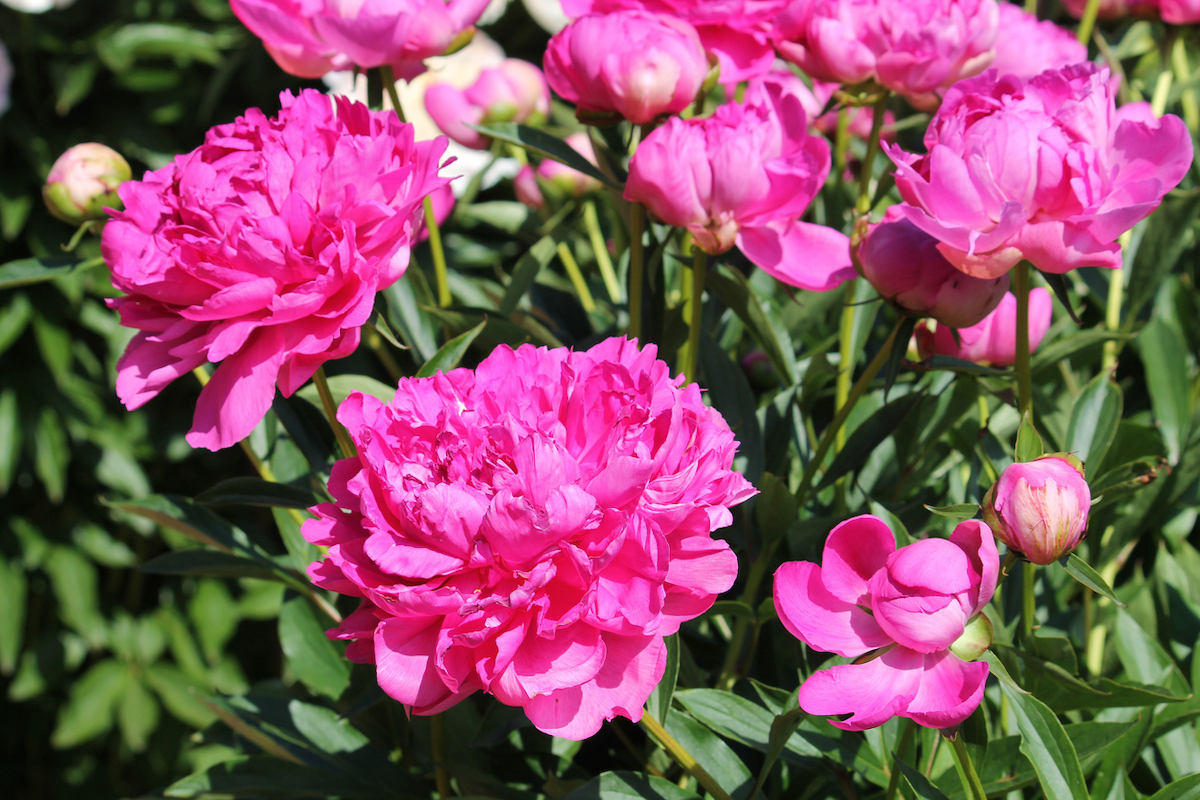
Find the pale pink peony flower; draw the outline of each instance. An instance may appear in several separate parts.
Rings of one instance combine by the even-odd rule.
[[[890,207],[883,221],[871,225],[857,252],[862,274],[883,297],[911,316],[934,318],[939,324],[957,328],[965,328],[979,323],[1000,303],[1010,283],[1007,274],[991,279],[975,278],[955,269],[937,250],[937,241],[904,218],[899,208]]]
[[[826,542],[821,566],[807,562],[785,562],[775,573],[773,602],[786,629],[814,649],[852,658],[882,650],[865,663],[840,665],[811,675],[799,689],[799,706],[808,713],[818,715],[852,714],[848,719],[829,721],[838,728],[855,731],[878,727],[897,714],[930,728],[946,728],[963,722],[980,704],[989,670],[986,663],[965,661],[980,656],[990,643],[990,623],[981,612],[993,595],[998,580],[999,562],[995,541],[987,525],[975,519],[958,524],[949,540],[931,537],[897,549],[891,529],[877,517],[866,515],[850,519],[835,527]]]
[[[1015,363],[1016,343],[1016,297],[1010,292],[1004,295],[993,311],[977,324],[952,331],[946,325],[938,325],[934,331],[924,322],[918,323],[915,333],[918,348],[923,358],[936,354],[945,355],[993,367],[1009,366]],[[1038,287],[1030,290],[1029,311],[1029,336],[1031,353],[1037,348],[1051,324],[1053,305],[1049,290]]]
[[[662,115],[678,113],[693,103],[706,77],[708,66],[698,34],[691,25],[677,18],[636,10],[584,16],[575,20],[551,38],[543,62],[548,82],[557,94],[576,105],[576,115],[582,120],[596,120],[618,116],[638,124],[649,122]]]
[[[395,282],[407,269],[411,242],[423,228],[423,198],[448,183],[437,175],[445,138],[415,143],[411,126],[400,122],[393,112],[373,112],[344,98],[332,99],[312,89],[295,96],[283,92],[279,116],[270,118],[257,109],[209,131],[204,144],[165,167],[122,185],[119,194],[126,207],[105,226],[101,247],[115,285],[127,295],[108,302],[119,311],[122,325],[138,329],[117,366],[117,393],[129,409],[137,408],[158,394],[172,380],[207,362],[221,362],[200,395],[188,443],[214,450],[230,446],[249,434],[271,405],[277,386],[286,397],[296,391],[325,361],[351,354],[359,342],[359,328],[371,315],[376,292]]]
[[[532,167],[525,164],[513,179],[514,193],[518,200],[532,210],[539,211],[545,207],[545,200],[538,184],[536,173]]]
[[[1050,454],[1026,463],[1014,463],[1007,467],[985,497],[983,505],[984,518],[998,538],[1011,549],[1021,553],[1033,564],[1047,565],[1076,549],[1086,532],[1091,502],[1090,489],[1085,479],[1082,464],[1070,454]]]
[[[542,72],[534,65],[518,59],[505,59],[499,66],[483,70],[474,84],[463,91],[447,83],[435,83],[425,89],[424,99],[426,110],[440,129],[456,142],[474,149],[489,149],[492,139],[467,126],[506,122],[538,124],[550,114],[550,93]]]
[[[546,158],[540,163],[536,170],[536,176],[547,183],[562,194],[572,198],[601,189],[601,183],[596,179],[553,159]],[[594,148],[587,133],[580,131],[568,135],[565,139],[566,143],[593,165],[597,164]]]
[[[764,74],[772,68],[775,56],[772,40],[772,23],[777,13],[787,4],[788,0],[639,0],[562,0],[563,11],[570,17],[632,9],[642,9],[654,13],[664,14],[684,20],[694,26],[706,50],[716,56],[720,69],[720,81],[727,85],[736,84]]]
[[[613,338],[585,351],[499,347],[478,366],[422,379],[403,379],[391,404],[355,392],[337,411],[358,447],[358,457],[337,462],[328,485],[335,502],[318,505],[303,530],[306,539],[329,550],[308,574],[322,588],[364,598],[361,606],[329,637],[352,640],[346,657],[375,666],[381,688],[420,716],[437,713],[476,691],[487,691],[505,704],[522,707],[536,727],[559,737],[585,739],[618,714],[639,721],[643,705],[663,674],[667,654],[663,639],[703,612],[735,581],[738,561],[725,542],[710,535],[733,521],[729,508],[755,494],[751,484],[730,469],[737,443],[720,414],[704,405],[695,383],[682,388],[652,347]]]
[[[824,138],[810,135],[800,100],[775,81],[754,80],[746,91],[746,102],[722,105],[711,117],[687,120],[672,118],[642,141],[633,157],[624,196],[629,200],[643,203],[660,221],[689,230],[697,246],[713,255],[729,250],[735,243],[751,261],[784,283],[819,291],[830,290],[854,275],[849,256],[849,238],[833,228],[797,221],[826,180],[830,167],[830,149]]]
[[[1087,46],[1080,43],[1073,32],[1050,21],[1039,21],[1036,15],[1028,13],[1020,6],[1010,2],[1000,2],[1000,32],[995,41],[995,58],[991,65],[999,75],[1013,74],[1025,81],[1048,69],[1056,69],[1088,60]]]
[[[131,178],[131,169],[127,161],[118,153],[105,145],[97,143],[83,143],[69,148],[53,163],[43,188],[43,197],[48,209],[56,217],[76,226],[86,221],[106,218],[105,207],[119,205],[120,201],[117,192],[120,185]]]
[[[459,33],[476,23],[490,0],[230,0],[234,13],[258,37],[282,69],[298,77],[316,78],[332,71],[391,66],[399,78],[411,79],[424,71],[423,59],[443,53]]]
[[[1045,272],[1063,273],[1080,266],[1120,267],[1121,261],[1117,237],[1152,212],[1186,173],[1192,163],[1192,139],[1182,120],[1170,114],[1156,120],[1147,103],[1134,103],[1115,109],[1108,70],[1086,63],[1044,72],[1025,83],[1013,75],[998,77],[994,69],[952,87],[924,136],[928,154],[920,157],[884,143],[883,148],[897,165],[896,179],[908,219],[941,242],[939,249],[956,268],[976,277],[999,277],[1024,257]]]
[[[962,79],[979,73],[991,63],[999,16],[996,0],[792,0],[775,21],[778,53],[816,79],[851,85],[872,80],[907,97],[915,105],[928,110],[937,106],[939,92]]]

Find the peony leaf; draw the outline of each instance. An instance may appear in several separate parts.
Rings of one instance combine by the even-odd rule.
[[[879,444],[898,429],[913,410],[924,398],[924,393],[919,391],[907,394],[890,401],[860,424],[849,437],[845,445],[829,466],[816,488],[818,492],[835,482],[838,478],[863,464]]]
[[[1044,446],[1041,437],[1032,421],[1032,414],[1031,410],[1026,410],[1018,430],[1015,452],[1016,462],[1030,462],[1044,455]]]
[[[796,372],[795,361],[790,346],[784,348],[780,332],[763,309],[761,303],[743,273],[720,264],[709,271],[706,281],[707,290],[733,310],[768,357],[776,372],[788,387],[796,382]]]
[[[1194,774],[1176,781],[1166,786],[1151,796],[1150,800],[1200,800],[1200,774]]]
[[[467,331],[451,339],[436,352],[433,357],[420,368],[416,374],[417,378],[431,377],[440,372],[448,372],[458,366],[469,347],[488,324],[486,317],[484,321]]]
[[[326,637],[324,629],[315,614],[310,603],[304,598],[294,597],[284,602],[281,609],[278,628],[281,647],[296,677],[314,692],[325,695],[336,701],[350,684],[350,663],[343,655],[344,645],[335,644]]]
[[[1084,462],[1087,477],[1094,478],[1116,434],[1123,410],[1123,394],[1118,385],[1106,374],[1102,373],[1091,380],[1083,389],[1073,403],[1065,441],[1062,450],[1073,454]]]
[[[1015,692],[1002,682],[1001,689],[1011,708],[1021,734],[1020,750],[1031,761],[1046,796],[1058,800],[1089,800],[1083,772],[1075,746],[1055,714],[1043,703],[1032,696]]]
[[[1073,552],[1058,561],[1069,574],[1079,582],[1093,591],[1109,599],[1121,607],[1125,607],[1124,603],[1119,600],[1102,576],[1084,560]]]
[[[969,503],[964,503],[941,507],[935,507],[926,504],[924,507],[930,512],[937,515],[953,519],[964,520],[972,519],[979,514],[980,508],[979,504]]]
[[[1180,332],[1166,320],[1156,315],[1141,331],[1138,342],[1154,416],[1159,424],[1172,464],[1178,464],[1191,431],[1192,410],[1186,356],[1188,349]]]
[[[564,797],[560,800],[695,800],[696,795],[664,779],[638,773],[620,771],[622,772],[605,772]]]
[[[664,638],[667,654],[667,659],[663,677],[653,691],[647,701],[647,708],[661,724],[666,725],[669,717],[674,694],[678,678],[680,662],[680,645],[678,633]]]
[[[559,162],[595,179],[615,189],[624,189],[623,185],[607,177],[595,166],[569,145],[566,141],[538,129],[515,123],[494,123],[488,126],[476,125],[467,125],[471,128],[491,137],[520,146],[528,151]]]
[[[47,281],[69,274],[86,262],[76,258],[64,257],[43,258],[45,259],[30,258],[12,261],[0,265],[0,291]]]
[[[228,553],[198,548],[164,553],[138,566],[139,571],[151,574],[181,575],[236,578],[255,578],[269,580],[279,580],[278,574],[270,568],[257,561]]]
[[[305,509],[315,504],[316,500],[311,491],[293,485],[264,480],[252,477],[238,477],[224,480],[193,498],[196,502],[208,505],[245,505]]]

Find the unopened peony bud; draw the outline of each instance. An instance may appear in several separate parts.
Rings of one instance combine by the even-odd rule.
[[[526,122],[533,124],[544,121],[550,110],[549,90],[540,70],[532,64],[516,59],[507,59],[498,66],[483,70],[474,84],[464,90],[445,83],[432,85],[425,92],[426,109],[438,127],[458,143],[474,149],[488,149],[492,139],[467,126],[505,122]]]
[[[95,143],[85,143],[69,148],[53,164],[43,190],[43,197],[48,208],[53,215],[66,222],[77,225],[89,220],[103,219],[105,215],[104,207],[123,208],[117,193],[118,186],[131,178],[131,168],[122,156],[107,146]]]
[[[1074,550],[1085,535],[1091,501],[1090,490],[1085,480],[1081,462],[1070,454],[1052,454],[1024,463],[1014,463],[1004,470],[996,484],[989,490],[983,505],[984,518],[997,537],[1011,549],[1021,552],[1032,563],[1042,565],[1049,564]]]
[[[537,168],[536,175],[562,194],[572,198],[602,188],[599,181],[553,159],[544,159]],[[593,164],[597,163],[594,149],[587,134],[583,132],[575,132],[566,137],[565,142]]]
[[[515,177],[513,181],[515,194],[518,200],[532,210],[539,211],[545,207],[544,197],[538,185],[536,174],[531,166],[525,165]]]
[[[993,641],[993,627],[986,615],[979,613],[970,619],[967,623],[962,634],[949,647],[950,651],[963,660],[969,662],[979,659],[990,647]]]

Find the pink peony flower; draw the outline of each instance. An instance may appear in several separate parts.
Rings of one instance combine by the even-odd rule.
[[[1010,366],[1015,363],[1016,341],[1016,297],[1011,293],[1005,293],[995,309],[976,325],[960,328],[956,332],[959,341],[947,326],[938,325],[934,331],[924,322],[918,323],[915,334],[919,350],[923,359],[935,354],[946,355],[994,367]],[[1050,327],[1052,316],[1052,299],[1048,290],[1038,287],[1030,291],[1029,326],[1030,350],[1035,350]]]
[[[788,68],[781,65],[760,78],[765,84],[778,84],[782,93],[794,95],[799,101],[812,127],[829,137],[835,137],[838,125],[839,112],[835,110],[822,114],[826,106],[841,84],[813,81],[811,88]],[[869,138],[873,125],[874,113],[871,107],[848,108],[850,119],[848,130],[850,134],[864,140]],[[891,111],[885,111],[885,125],[894,124],[895,118]],[[882,137],[889,141],[895,140],[894,132],[883,132]]]
[[[536,176],[564,195],[571,197],[576,197],[601,188],[599,181],[560,162],[547,158],[540,163],[536,170]],[[583,156],[593,165],[597,164],[595,152],[587,133],[580,131],[568,135],[565,139],[566,143]]]
[[[685,120],[675,117],[649,135],[639,146],[631,162],[624,198],[643,203],[662,222],[689,230],[697,246],[713,255],[729,250],[735,243],[751,261],[784,283],[820,291],[831,289],[855,275],[849,259],[849,239],[835,229],[797,221],[824,183],[830,168],[830,149],[824,138],[809,135],[801,101],[778,83],[755,80],[746,91],[746,103],[731,103],[718,108],[713,117]]]
[[[373,112],[344,98],[332,99],[312,89],[295,96],[283,92],[279,116],[269,119],[258,109],[209,131],[204,144],[165,167],[122,185],[119,194],[126,207],[105,226],[101,247],[115,285],[127,295],[110,301],[125,326],[139,329],[118,363],[117,394],[130,410],[141,406],[176,378],[207,362],[221,362],[200,394],[188,443],[214,450],[230,446],[249,434],[271,406],[277,384],[286,397],[298,389],[323,362],[350,354],[359,343],[359,329],[372,312],[376,292],[398,280],[408,265],[410,244],[423,226],[423,198],[448,183],[436,175],[446,139],[414,143],[412,127],[399,121],[393,112]]]
[[[737,443],[720,414],[704,405],[695,383],[681,389],[653,348],[610,338],[585,352],[500,347],[473,371],[460,369],[430,378],[403,380],[389,405],[355,392],[340,406],[338,416],[358,446],[359,456],[336,463],[328,486],[335,502],[318,505],[302,530],[309,541],[329,548],[325,559],[310,566],[309,575],[320,587],[363,598],[362,605],[329,637],[352,640],[346,656],[359,663],[374,663],[381,688],[419,715],[436,714],[475,691],[487,691],[505,704],[522,707],[535,726],[549,734],[583,740],[617,714],[639,721],[643,705],[663,674],[666,654],[663,638],[703,612],[734,582],[738,562],[726,543],[710,533],[731,523],[730,507],[755,494],[749,482],[730,469]]]
[[[1187,25],[1200,23],[1200,0],[1158,0],[1159,12],[1164,22],[1176,25]]]
[[[128,163],[119,153],[100,143],[83,143],[70,148],[57,158],[52,166],[43,189],[43,197],[48,209],[56,217],[77,226],[88,220],[105,219],[105,206],[117,206],[120,202],[117,192],[120,185],[131,178],[131,169]]]
[[[576,115],[583,120],[619,116],[638,124],[649,122],[661,115],[678,113],[693,103],[706,77],[708,66],[698,34],[691,25],[673,17],[633,10],[581,17],[550,38],[544,59],[547,80],[556,93],[577,106]]]
[[[332,71],[387,66],[393,67],[398,78],[410,79],[424,71],[423,60],[444,52],[459,33],[473,24],[488,6],[487,0],[230,0],[234,13],[258,37],[282,69],[298,77],[315,78]]]
[[[1156,16],[1161,0],[1100,0],[1097,19],[1109,21],[1121,18],[1130,15],[1141,17],[1152,18]],[[1082,17],[1085,11],[1088,0],[1062,0],[1062,4],[1067,11],[1077,19]]]
[[[952,266],[937,250],[937,241],[904,218],[898,207],[889,208],[883,221],[871,225],[857,252],[862,274],[883,297],[911,316],[931,317],[941,324],[956,328],[964,328],[980,323],[1000,302],[1010,284],[1007,274],[991,279],[977,278],[964,274]]]
[[[426,89],[424,97],[426,110],[440,129],[455,141],[469,148],[485,150],[491,146],[492,139],[466,126],[505,122],[529,122],[533,124],[545,120],[551,110],[549,89],[540,70],[532,64],[518,59],[506,59],[497,67],[484,69],[473,85],[462,91],[448,83],[435,83]]]
[[[1182,120],[1170,114],[1156,120],[1146,103],[1134,103],[1115,109],[1108,70],[1086,63],[1044,72],[1025,83],[1013,75],[998,77],[994,69],[952,87],[924,136],[928,155],[915,156],[885,143],[883,148],[897,165],[896,179],[908,219],[941,242],[939,249],[956,268],[976,277],[998,277],[1024,258],[1045,272],[1063,273],[1080,266],[1120,267],[1118,236],[1152,212],[1186,173],[1192,162],[1192,139]]]
[[[1021,553],[1033,564],[1048,565],[1074,550],[1085,536],[1091,503],[1091,496],[1082,465],[1077,458],[1068,454],[1050,454],[1026,463],[1013,463],[1005,469],[983,501],[984,518],[998,538],[1010,548]]]
[[[854,85],[870,79],[907,97],[915,105],[928,110],[936,107],[939,91],[986,68],[992,60],[999,14],[996,0],[792,0],[775,20],[778,53],[818,80]]]
[[[1080,43],[1073,32],[1050,21],[1039,21],[1036,15],[1028,13],[1020,6],[1010,2],[1000,2],[1000,32],[995,41],[995,58],[991,65],[999,75],[1015,75],[1025,81],[1048,69],[1056,69],[1088,60],[1087,46]]]
[[[524,165],[513,180],[514,192],[518,200],[532,210],[539,211],[545,207],[545,200],[538,184],[536,174],[532,167]]]
[[[772,23],[777,13],[787,4],[788,0],[707,0],[701,3],[694,0],[562,0],[563,11],[570,17],[632,9],[640,9],[681,19],[695,27],[706,50],[715,56],[720,66],[720,81],[727,85],[736,84],[764,74],[771,69],[776,57],[772,41]]]
[[[999,560],[994,538],[985,523],[974,520],[959,523],[949,540],[931,537],[897,549],[890,528],[876,516],[864,515],[840,523],[827,538],[821,567],[809,562],[785,562],[775,573],[773,602],[786,629],[814,649],[854,658],[879,650],[872,659],[816,672],[805,681],[799,692],[799,706],[808,713],[818,715],[852,714],[847,720],[829,720],[835,727],[856,731],[879,726],[897,714],[926,727],[943,728],[962,723],[980,704],[989,670],[987,663],[964,661],[980,656],[990,643],[990,623],[981,612],[991,598],[998,580]]]

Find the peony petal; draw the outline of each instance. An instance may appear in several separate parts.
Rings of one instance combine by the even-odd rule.
[[[970,615],[978,613],[990,602],[998,582],[999,566],[999,556],[994,536],[990,528],[981,520],[966,520],[956,526],[950,538],[951,542],[961,548],[966,554],[971,563],[977,585],[974,590],[977,594]]]
[[[217,450],[234,445],[249,434],[265,415],[274,398],[276,377],[283,359],[284,332],[276,328],[259,329],[246,347],[221,363],[201,392],[197,404],[192,428],[185,438],[192,447]]]
[[[829,593],[847,603],[867,605],[868,583],[878,570],[884,567],[891,555],[896,551],[895,538],[890,528],[880,518],[870,515],[862,515],[845,521],[836,526],[827,538],[822,558],[822,582]]]
[[[966,663],[948,651],[925,656],[924,666],[920,679],[920,688],[901,715],[912,719],[919,724],[932,728],[946,728],[962,723],[974,712],[982,700],[989,667],[985,662]]]
[[[380,686],[389,696],[408,706],[430,706],[440,703],[453,694],[438,675],[433,658],[439,630],[438,621],[427,618],[405,618],[391,617],[380,622],[374,633],[377,677]]]
[[[847,720],[828,720],[833,725],[844,730],[859,731],[879,726],[891,718],[905,711],[920,689],[925,656],[901,647],[897,647],[864,664],[839,665],[811,675],[799,689],[799,706],[808,713],[816,715],[831,715],[852,714]]]
[[[883,631],[872,616],[857,606],[844,601],[830,593],[822,581],[822,568],[808,562],[787,562],[780,566],[775,575],[773,591],[774,603],[781,621],[791,634],[815,649],[848,657],[856,657],[874,649],[891,644],[893,640]]]
[[[849,255],[849,237],[830,227],[795,221],[780,221],[757,227],[742,227],[738,233],[737,244],[749,260],[780,281],[790,285],[814,291],[830,291],[856,275]]]

